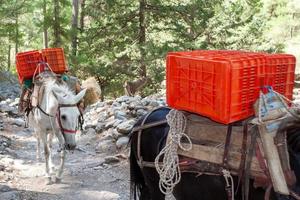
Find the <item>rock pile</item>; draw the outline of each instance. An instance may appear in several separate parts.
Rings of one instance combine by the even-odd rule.
[[[139,96],[132,97],[126,96],[122,96],[114,100],[110,100],[102,102],[98,102],[88,107],[84,115],[85,122],[83,127],[86,134],[101,134],[102,138],[95,150],[99,152],[114,151],[117,149],[121,149],[128,144],[128,134],[137,120],[151,110],[157,107],[166,105],[164,96],[158,94],[144,98],[142,98]]]
[[[9,98],[4,99],[6,100],[0,101],[0,112],[10,114],[8,115],[17,116],[18,114],[18,110],[19,98],[17,98],[13,99]],[[1,128],[1,124],[0,126]]]
[[[8,99],[8,98],[13,99],[17,98],[20,94],[20,86],[16,78],[11,74],[7,72],[0,72],[0,85],[1,83],[0,92],[0,101]]]

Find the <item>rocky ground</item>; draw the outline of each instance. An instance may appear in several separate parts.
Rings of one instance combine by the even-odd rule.
[[[19,90],[18,84],[1,84],[0,91],[0,104],[0,200],[45,200],[50,199],[69,200],[113,200],[117,199],[124,200],[129,200],[129,175],[128,156],[129,152],[127,146],[128,140],[127,136],[131,128],[138,118],[150,110],[156,107],[165,105],[165,99],[158,94],[152,97],[142,98],[138,96],[134,97],[123,96],[115,100],[100,102],[88,107],[84,115],[85,121],[84,126],[84,131],[77,133],[77,149],[73,152],[68,152],[62,184],[46,185],[46,179],[44,176],[44,161],[36,161],[36,141],[34,136],[32,130],[24,128],[25,123],[22,116],[18,115],[17,109]],[[58,164],[57,141],[55,141],[53,148],[54,163]]]

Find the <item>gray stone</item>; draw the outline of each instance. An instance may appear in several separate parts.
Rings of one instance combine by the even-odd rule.
[[[112,103],[112,106],[115,107],[120,107],[121,105],[121,104],[115,101],[115,102]]]
[[[149,100],[144,98],[144,100],[143,98],[141,102],[143,106],[148,106],[150,102]]]
[[[112,136],[114,140],[118,140],[119,138],[123,136],[124,135],[120,133],[115,129],[113,129]]]
[[[117,140],[116,145],[118,149],[120,149],[126,147],[129,141],[129,137],[128,137],[124,136],[126,137],[121,137]]]
[[[160,106],[158,105],[160,104],[156,101],[151,101],[149,104],[149,106],[156,107]]]
[[[143,104],[140,102],[131,102],[128,106],[128,107],[130,110],[139,108],[143,107]]]
[[[113,125],[115,122],[113,119],[112,121],[108,121],[105,125],[105,129],[108,129],[113,127]]]
[[[8,192],[0,193],[0,199],[3,200],[20,200],[20,195],[18,191],[10,191]]]
[[[100,141],[97,145],[95,150],[96,150],[97,153],[103,153],[108,152],[112,153],[116,151],[116,146],[112,140],[103,140],[105,141]]]
[[[11,112],[15,109],[14,108],[9,106],[5,104],[1,105],[0,106],[0,111],[3,112]]]
[[[8,187],[10,186],[4,185],[0,185],[0,192],[5,192],[12,191],[12,188]]]
[[[96,110],[97,113],[99,113],[104,111],[108,108],[104,107],[98,107]]]
[[[122,102],[126,102],[131,101],[129,100],[133,97],[126,96],[122,96],[116,99],[116,101],[120,103]]]
[[[97,117],[98,121],[99,122],[103,122],[109,117],[107,113],[108,112],[102,112],[100,113],[99,113]]]
[[[95,129],[91,128],[90,128],[85,131],[87,135],[95,135],[96,133]]]
[[[128,134],[131,130],[134,124],[135,124],[135,120],[133,119],[131,120],[129,120],[122,123],[117,126],[117,131],[123,134]]]
[[[14,119],[12,123],[13,124],[19,126],[24,126],[25,124],[24,120],[20,118],[16,118],[18,119]]]
[[[95,129],[96,132],[99,133],[103,132],[105,129],[105,123],[98,123]]]
[[[126,116],[127,116],[125,112],[121,111],[116,111],[114,114],[115,119],[124,120],[126,120]]]
[[[82,190],[81,190],[79,195],[78,193],[78,199],[82,199],[95,200],[117,200],[121,197],[118,194],[107,191],[102,191]]]
[[[26,132],[26,128],[25,130],[19,131],[15,134],[22,137],[27,137],[31,135],[31,132],[27,131]]]
[[[113,127],[116,127],[124,121],[122,120],[116,119],[114,122]]]
[[[107,164],[114,164],[120,162],[119,158],[115,156],[108,156],[104,158],[104,162]]]
[[[136,111],[136,115],[139,116],[139,117],[144,115],[148,113],[147,111],[143,109],[140,109]]]

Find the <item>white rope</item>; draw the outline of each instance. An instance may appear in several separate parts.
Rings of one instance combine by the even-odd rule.
[[[168,123],[170,127],[168,138],[165,146],[158,155],[155,160],[155,165],[156,169],[159,174],[160,178],[159,185],[160,191],[169,197],[173,191],[174,187],[180,182],[181,176],[179,165],[179,160],[177,151],[178,147],[184,151],[188,151],[192,149],[192,143],[189,137],[184,133],[186,126],[186,117],[182,112],[172,109],[166,117]],[[181,142],[182,137],[186,138],[188,142],[187,147],[184,147]]]
[[[225,179],[226,183],[226,187],[231,187],[231,195],[232,193],[231,197],[232,196],[231,200],[234,200],[234,183],[233,178],[228,170],[224,169],[222,171],[224,179]]]

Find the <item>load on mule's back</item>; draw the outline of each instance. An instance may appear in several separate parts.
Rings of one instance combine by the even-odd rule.
[[[23,91],[20,100],[20,106],[23,110],[29,121],[29,125],[33,128],[37,138],[38,143],[37,152],[38,157],[40,153],[39,148],[41,139],[43,144],[46,164],[46,175],[49,184],[52,183],[52,174],[54,171],[51,154],[52,136],[54,133],[59,140],[60,162],[59,167],[55,176],[55,181],[57,182],[61,181],[64,164],[66,150],[74,150],[76,146],[75,135],[82,121],[82,109],[79,104],[84,95],[86,90],[83,90],[79,92],[80,88],[77,81],[73,82],[70,87],[71,80],[70,77],[61,74],[67,70],[64,62],[64,58],[62,49],[57,48],[55,49],[46,49],[41,52],[36,51],[21,53],[17,55],[17,69],[19,76],[20,83],[23,83]]]
[[[131,198],[163,200],[165,196],[173,193],[176,199],[192,200],[196,199],[207,200],[240,199],[277,199],[276,194],[270,192],[272,187],[275,192],[293,199],[300,199],[295,192],[295,178],[300,181],[299,168],[295,168],[297,161],[294,154],[298,153],[300,133],[299,124],[299,107],[290,107],[293,87],[295,64],[295,56],[285,54],[272,54],[236,51],[216,50],[210,51],[201,50],[197,51],[169,53],[167,59],[167,102],[170,107],[184,111],[171,110],[167,108],[161,108],[153,111],[141,119],[134,127],[131,136],[131,153],[130,157],[131,179]],[[286,141],[286,136],[296,141]],[[193,115],[189,112],[196,113],[200,115]],[[258,106],[253,106],[256,101]]]

